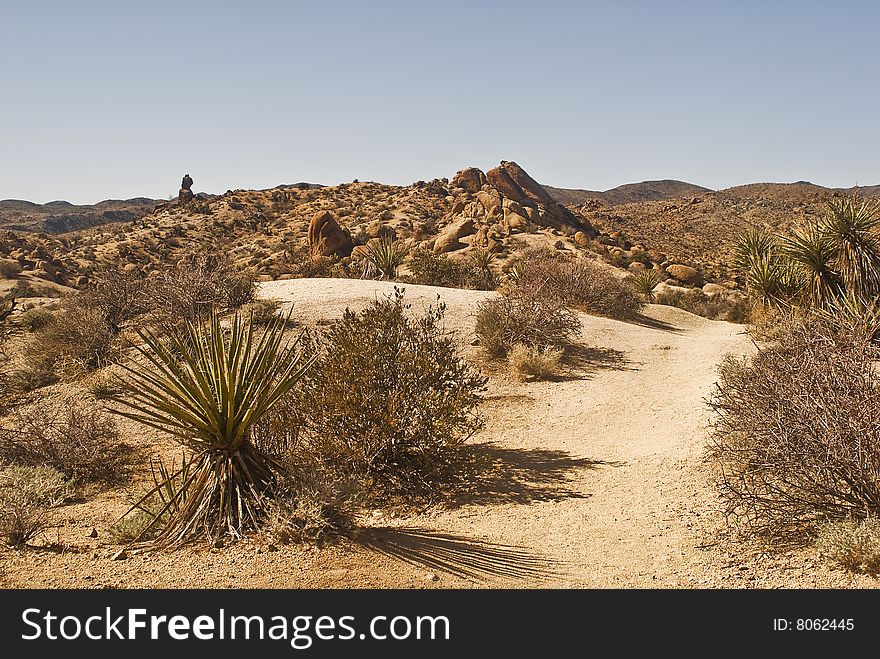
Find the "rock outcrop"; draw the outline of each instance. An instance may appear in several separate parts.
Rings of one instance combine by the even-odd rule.
[[[178,198],[178,205],[185,205],[189,203],[194,199],[194,195],[191,189],[193,184],[193,180],[189,174],[185,174],[182,180]]]
[[[453,181],[459,187],[472,192],[483,208],[487,217],[495,219],[504,219],[508,226],[520,227],[529,222],[541,227],[561,229],[566,226],[581,232],[589,238],[595,237],[598,233],[589,221],[574,215],[570,210],[553,200],[549,193],[516,163],[512,161],[502,161],[499,166],[489,170],[485,175],[475,168],[468,168],[457,173]],[[478,190],[474,190],[477,183],[483,180],[487,182]]]
[[[470,193],[477,193],[487,181],[486,175],[479,169],[475,167],[469,167],[456,173],[452,180],[453,187],[459,187]]]
[[[308,240],[312,253],[317,255],[346,257],[350,255],[354,246],[350,234],[341,227],[329,211],[323,210],[317,212],[310,221],[308,229]]]

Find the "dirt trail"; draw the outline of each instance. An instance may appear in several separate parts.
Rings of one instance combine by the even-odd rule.
[[[270,546],[265,538],[255,537],[218,549],[192,547],[168,554],[133,554],[121,561],[111,560],[119,548],[108,541],[107,527],[127,508],[125,492],[111,491],[89,501],[61,509],[59,522],[45,550],[0,551],[0,585],[26,587],[396,588],[505,587],[875,587],[876,579],[830,570],[809,548],[770,555],[725,539],[723,517],[703,456],[710,413],[704,402],[717,378],[716,367],[726,353],[748,354],[753,348],[742,326],[705,320],[671,307],[649,305],[638,324],[583,315],[577,363],[566,376],[552,382],[521,383],[500,372],[492,374],[483,410],[488,423],[471,444],[481,466],[453,504],[401,518],[389,513],[368,516],[357,536],[326,547]],[[346,307],[358,308],[393,289],[391,283],[333,279],[303,279],[262,283],[260,295],[294,305],[296,317],[312,323],[339,317]],[[471,345],[475,309],[493,293],[407,285],[406,298],[416,310],[441,298],[448,306],[446,327],[457,332],[467,357],[477,359],[480,349]]]
[[[558,382],[521,383],[505,378],[493,378],[484,409],[488,424],[477,440],[497,467],[486,475],[486,482],[462,506],[440,513],[390,523],[408,527],[399,542],[413,544],[430,559],[435,544],[446,569],[472,573],[492,585],[568,585],[576,587],[641,587],[686,585],[699,582],[701,518],[715,502],[701,463],[709,412],[703,402],[717,378],[716,366],[726,353],[746,354],[751,345],[741,326],[702,319],[674,308],[651,305],[638,325],[583,314],[580,363],[567,377]],[[364,295],[328,287],[318,294],[304,291],[321,285],[297,281],[266,284],[264,295],[290,301],[307,316],[315,309],[331,309]],[[432,299],[438,289],[449,306],[448,324],[468,335],[476,305],[489,294],[408,286],[407,296],[415,305]],[[503,558],[503,550],[483,545],[468,547],[470,539],[525,550],[506,572],[492,567]],[[431,530],[454,538],[441,538],[431,543]],[[380,286],[370,282],[368,296]],[[428,533],[424,539],[414,529]]]

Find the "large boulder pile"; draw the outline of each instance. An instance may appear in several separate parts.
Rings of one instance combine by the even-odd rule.
[[[451,182],[452,191],[457,197],[447,218],[447,226],[435,242],[434,248],[435,252],[449,252],[465,247],[458,239],[475,232],[477,243],[490,247],[506,236],[524,231],[530,226],[539,229],[562,229],[567,227],[591,238],[599,234],[592,225],[552,199],[545,189],[513,161],[502,161],[500,165],[484,173],[476,167],[470,167],[457,172]]]

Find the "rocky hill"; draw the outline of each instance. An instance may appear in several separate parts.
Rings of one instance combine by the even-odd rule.
[[[788,184],[759,183],[735,187],[715,192],[708,191],[675,199],[624,204],[606,208],[589,200],[581,209],[582,214],[600,230],[610,233],[620,232],[633,242],[644,244],[663,253],[668,260],[698,263],[708,277],[724,276],[732,267],[732,249],[737,238],[750,226],[759,226],[774,231],[781,231],[810,219],[818,219],[825,213],[830,199],[852,193],[852,189],[831,189],[805,182]],[[877,195],[877,186],[857,190],[863,196]]]
[[[126,222],[139,219],[153,212],[158,200],[143,198],[135,198],[126,200],[107,200],[91,205],[77,205],[64,201],[55,201],[42,204],[12,199],[0,200],[0,229],[41,232],[57,234],[117,222]]]
[[[0,231],[0,293],[14,286],[31,290],[30,295],[53,294],[91,285],[97,270],[104,266],[148,274],[179,260],[184,254],[207,249],[227,255],[237,267],[253,269],[264,280],[309,276],[358,276],[357,264],[372,244],[384,239],[398,239],[456,260],[466,259],[478,249],[494,253],[494,269],[506,270],[518,251],[538,246],[568,254],[588,254],[630,271],[653,267],[664,278],[699,286],[702,281],[734,287],[742,284],[742,275],[732,267],[732,247],[737,237],[752,224],[778,230],[824,213],[828,199],[848,193],[807,183],[747,185],[715,192],[672,181],[621,187],[627,195],[648,196],[695,188],[702,192],[677,198],[609,204],[591,197],[582,206],[567,207],[530,176],[516,162],[504,161],[485,172],[475,167],[464,168],[453,176],[399,187],[372,182],[355,182],[331,186],[300,183],[263,190],[231,190],[216,196],[197,195],[185,201],[132,200],[77,207],[62,201],[41,205],[15,201],[0,202],[0,217],[18,230]],[[318,273],[312,266],[311,253],[326,257]],[[861,188],[861,193],[877,194],[877,188]],[[698,270],[684,279],[675,273]],[[68,232],[53,236],[49,227]]]
[[[658,201],[702,193],[711,191],[708,188],[676,180],[657,180],[622,185],[603,192],[589,190],[557,188],[547,185],[543,186],[557,202],[569,206],[581,206],[589,200],[595,200],[609,206],[646,201]]]

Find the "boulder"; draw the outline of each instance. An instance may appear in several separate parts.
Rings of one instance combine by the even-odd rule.
[[[323,210],[318,212],[312,217],[308,229],[308,239],[312,253],[327,256],[349,256],[353,248],[353,243],[350,234],[343,230],[329,211]]]
[[[366,234],[370,239],[379,238],[387,239],[392,241],[397,239],[396,230],[392,227],[384,224],[380,221],[375,221],[370,224],[366,230]]]
[[[533,206],[534,204],[504,168],[502,160],[502,166],[496,167],[485,173],[489,183],[503,196],[524,205]]]
[[[723,286],[717,284],[711,283],[706,283],[702,288],[703,293],[710,297],[722,294],[729,293],[729,289]]]
[[[580,247],[586,248],[589,247],[591,242],[589,238],[584,231],[579,231],[575,233],[573,238],[576,244]]]
[[[453,187],[459,187],[471,193],[475,193],[480,191],[482,187],[487,181],[486,175],[479,169],[475,167],[469,167],[456,173],[452,180]]]
[[[178,203],[180,205],[186,205],[190,203],[195,198],[193,193],[190,189],[182,188],[179,190]]]
[[[673,264],[666,267],[666,272],[672,277],[680,282],[699,287],[703,286],[705,282],[701,274],[694,268],[680,264]]]
[[[555,201],[543,187],[530,176],[516,163],[512,161],[502,161],[500,167],[518,187],[523,194],[533,202],[547,206],[555,205]]]
[[[474,223],[472,218],[460,218],[441,231],[434,244],[434,251],[437,253],[444,253],[454,251],[466,247],[459,239],[474,232]]]
[[[487,216],[491,218],[499,218],[503,216],[503,200],[500,194],[495,190],[481,190],[475,194],[477,200],[483,208]]]

